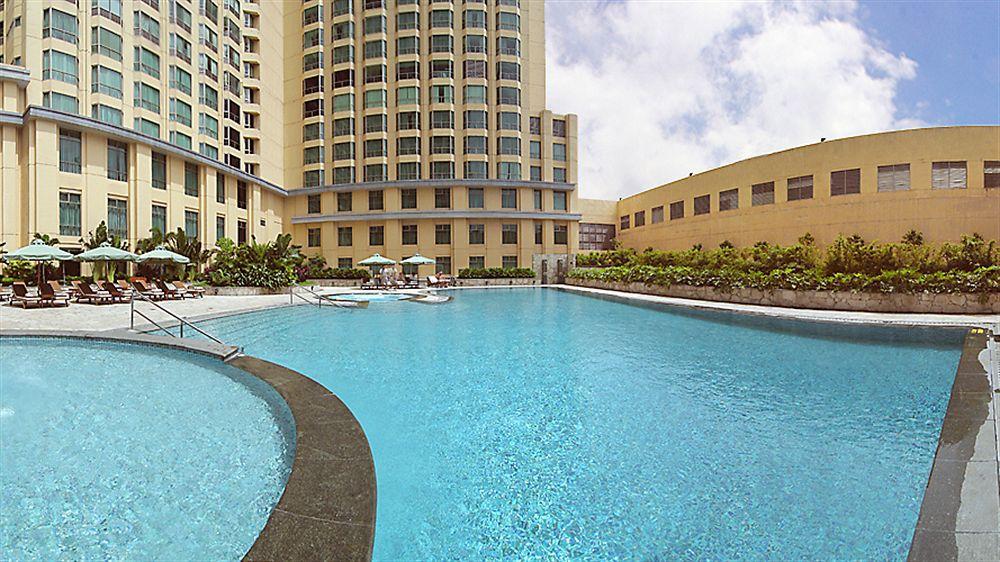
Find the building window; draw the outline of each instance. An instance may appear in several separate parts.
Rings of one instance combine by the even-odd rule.
[[[247,184],[242,181],[237,181],[237,207],[241,209],[247,209],[248,205],[248,195]]]
[[[127,239],[128,235],[127,200],[109,198],[107,201],[107,222],[108,234],[113,237],[117,236],[123,239]]]
[[[216,216],[216,239],[217,241],[225,238],[225,226],[226,220],[224,216]]]
[[[338,227],[338,246],[344,246],[348,247],[353,245],[353,231],[352,227]]]
[[[61,236],[80,236],[82,228],[81,225],[81,195],[77,193],[65,192],[59,192],[59,231]]]
[[[104,104],[93,104],[91,107],[91,117],[96,120],[106,123],[121,127],[123,124],[123,115],[122,111]]]
[[[670,220],[675,220],[679,219],[684,218],[685,213],[684,206],[684,201],[678,201],[670,204],[669,208],[670,212]]]
[[[530,181],[542,181],[542,168],[539,166],[530,166],[529,170],[530,176]]]
[[[451,244],[451,224],[439,224],[435,226],[435,243],[439,245],[446,245]]]
[[[198,197],[199,193],[199,184],[198,182],[199,170],[197,165],[189,163],[185,163],[184,180],[184,191],[186,195]]]
[[[416,189],[409,188],[400,190],[401,198],[401,209],[416,209],[417,205],[417,193]]]
[[[831,196],[835,196],[849,194],[856,194],[860,193],[860,169],[848,169],[850,170],[835,171],[831,173]]]
[[[452,271],[451,262],[451,256],[438,256],[435,260],[435,273],[439,275],[442,274],[446,274],[450,275]]]
[[[651,224],[663,223],[664,219],[664,206],[658,206],[651,209]]]
[[[348,212],[352,211],[352,192],[341,192],[337,194],[337,208],[338,212]]]
[[[506,255],[502,257],[502,268],[507,269],[514,269],[518,268],[518,255]]]
[[[368,192],[368,206],[369,210],[384,210],[384,192],[381,190],[372,190]]]
[[[502,208],[509,209],[517,209],[517,190],[510,188],[504,188],[501,192],[501,198]]]
[[[623,231],[630,228],[630,215],[624,215],[620,217],[620,222],[619,229]]]
[[[166,206],[153,204],[151,208],[151,221],[152,231],[162,234],[166,232]]]
[[[60,111],[68,113],[78,113],[79,109],[79,103],[77,98],[56,92],[43,92],[43,106]],[[0,62],[2,62],[2,56],[0,56]]]
[[[68,42],[75,45],[78,41],[78,20],[76,16],[51,8],[46,8],[43,13],[42,38],[50,37]]]
[[[487,179],[488,167],[487,162],[477,161],[464,162],[464,179]]]
[[[634,213],[634,227],[640,227],[645,225],[645,211],[638,211]]]
[[[485,269],[485,256],[470,256],[468,263],[468,269]]]
[[[520,171],[520,164],[516,162],[497,162],[497,179],[504,180],[520,180],[521,176]]]
[[[535,244],[539,245],[543,243],[543,226],[541,222],[536,222],[534,225]]]
[[[481,245],[485,243],[485,224],[469,224],[469,245]]]
[[[774,181],[752,185],[752,192],[751,205],[756,206],[773,204],[775,202],[774,191]]]
[[[694,202],[694,216],[710,213],[710,195],[704,195],[702,196],[695,197]]]
[[[317,214],[321,213],[321,196],[317,194],[313,195],[307,195],[307,214]]]
[[[185,215],[184,229],[185,235],[189,238],[193,238],[197,239],[199,236],[198,211],[185,210],[184,217]]]
[[[82,146],[81,133],[75,131],[63,130],[59,130],[59,167],[60,171],[81,174],[82,152]]]
[[[1000,161],[984,161],[984,188],[987,189],[1000,188]]]
[[[239,219],[237,222],[237,244],[243,245],[247,243],[247,221]]]
[[[565,225],[560,225],[556,224],[558,225],[554,225],[554,243],[557,245],[564,245],[568,244],[568,227]]]
[[[417,225],[413,224],[408,225],[402,225],[402,245],[417,245]]]
[[[42,76],[43,80],[53,79],[69,83],[74,85],[78,84],[78,63],[76,57],[56,50],[45,50],[43,53],[43,69]]]
[[[351,269],[353,266],[352,258],[348,257],[338,257],[338,263],[337,267],[340,269]]]
[[[910,190],[910,166],[907,162],[906,164],[899,164],[882,166],[878,166],[877,171],[877,191],[882,192]]]
[[[501,229],[502,237],[502,244],[517,244],[518,232],[517,224],[503,224]]]
[[[475,208],[484,208],[484,188],[468,188],[468,205],[470,209]]]
[[[435,188],[435,208],[451,208],[451,190],[448,188]]]
[[[719,210],[722,211],[733,210],[738,209],[739,204],[738,199],[738,188],[722,191],[719,194]]]
[[[217,203],[226,203],[226,197],[225,176],[220,172],[216,172],[216,199]]]
[[[567,192],[563,191],[553,191],[553,209],[559,211],[564,211],[568,210],[568,196]]]
[[[932,189],[965,189],[967,186],[967,167],[965,161],[951,161],[949,162],[936,162],[932,163]]]
[[[126,144],[110,140],[107,143],[107,177],[112,180],[123,181],[128,181],[128,146]]]
[[[369,226],[369,246],[382,246],[384,243],[384,226],[378,225],[380,226]]]
[[[810,199],[813,197],[813,175],[803,176],[787,179],[787,201],[792,201]]]

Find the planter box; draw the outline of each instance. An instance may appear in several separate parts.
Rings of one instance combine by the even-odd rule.
[[[528,286],[537,284],[535,278],[495,278],[483,279],[461,278],[453,278],[453,286],[460,287],[493,286]]]
[[[906,294],[889,294],[809,290],[799,291],[780,289],[769,291],[754,289],[737,289],[725,291],[710,287],[697,287],[682,285],[665,286],[634,283],[606,282],[571,278],[566,281],[568,285],[690,299],[781,307],[870,312],[961,314],[992,314],[1000,312],[1000,293],[981,294],[936,294],[928,293]]]

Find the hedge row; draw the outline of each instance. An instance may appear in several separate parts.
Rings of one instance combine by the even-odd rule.
[[[535,271],[529,268],[488,268],[482,269],[478,268],[474,269],[468,268],[459,270],[459,278],[478,279],[513,278],[531,278],[535,277]]]

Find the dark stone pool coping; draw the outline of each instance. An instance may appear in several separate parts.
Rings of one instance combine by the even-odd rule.
[[[233,355],[235,348],[205,341],[127,332],[110,332],[0,330],[0,337],[50,337],[121,342],[167,347],[212,356],[257,377],[271,385],[287,403],[295,422],[296,444],[291,472],[283,493],[256,541],[244,557],[244,561],[282,560],[370,560],[372,556],[376,510],[376,482],[373,460],[367,439],[358,421],[342,401],[319,383],[291,369],[248,355]]]
[[[991,376],[978,357],[987,348],[989,333],[983,329],[972,329],[966,334],[956,374],[908,557],[908,561],[985,560],[1000,560],[1000,487],[998,473],[996,414],[993,402],[994,386]]]

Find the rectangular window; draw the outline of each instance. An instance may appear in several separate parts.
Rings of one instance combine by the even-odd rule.
[[[651,214],[651,224],[655,224],[664,222],[664,206],[657,206],[652,209]]]
[[[118,181],[127,181],[128,177],[128,145],[123,143],[109,140],[107,143],[107,178]]]
[[[797,177],[787,179],[787,200],[790,201],[810,199],[813,197],[813,177],[812,175]]]
[[[79,193],[59,192],[59,231],[61,236],[80,236],[82,231],[81,222],[81,197]]]
[[[965,161],[951,161],[947,162],[932,162],[932,189],[965,189],[967,186],[967,167]]]
[[[369,246],[382,246],[384,243],[384,226],[380,225],[375,226],[369,226]]]
[[[121,110],[104,104],[93,104],[91,108],[91,117],[96,120],[118,126],[123,126],[123,114]]]
[[[238,218],[237,223],[237,244],[243,245],[247,243],[248,236],[247,235],[247,221]]]
[[[535,240],[535,244],[538,245],[543,244],[543,224],[537,221],[534,225]]]
[[[353,267],[353,263],[352,258],[348,257],[339,257],[337,267],[340,269],[350,269]]]
[[[107,201],[107,226],[109,236],[117,236],[123,239],[127,239],[128,235],[127,200],[109,198]]]
[[[190,127],[192,123],[192,110],[191,105],[177,98],[170,98],[169,103],[169,117],[171,121],[177,122]]]
[[[485,243],[485,224],[469,224],[469,245],[481,245]]]
[[[470,256],[468,264],[469,269],[485,269],[485,256]]]
[[[321,228],[309,228],[307,231],[307,247],[319,247],[321,244]]]
[[[566,211],[568,208],[567,202],[568,196],[567,192],[561,191],[553,191],[553,209],[559,211]]]
[[[185,219],[184,226],[185,235],[189,238],[199,238],[199,216],[197,211],[185,210],[184,215]]]
[[[631,217],[628,215],[621,215],[620,218],[620,223],[619,227],[622,231],[626,230],[630,228]]]
[[[99,65],[92,66],[91,81],[91,92],[94,93],[106,94],[117,99],[123,99],[123,81],[121,73],[113,69]]]
[[[719,194],[719,211],[735,210],[738,209],[739,204],[738,197],[738,188],[722,191]]]
[[[135,47],[134,70],[144,73],[156,79],[160,79],[160,59],[158,55],[153,52],[141,47]]]
[[[415,209],[417,206],[417,194],[416,189],[409,188],[411,189],[404,189],[400,190],[401,198],[401,209]]]
[[[53,8],[46,8],[43,13],[42,38],[50,37],[68,42],[75,45],[78,41],[78,22],[77,17],[71,14],[63,12]]]
[[[152,151],[151,156],[151,184],[153,188],[160,189],[166,189],[166,164],[167,160],[166,155]]]
[[[509,209],[517,209],[517,189],[512,189],[504,188],[501,192],[502,204],[502,208]]]
[[[247,209],[248,205],[248,192],[246,183],[242,181],[237,181],[237,207],[241,209]]]
[[[338,227],[338,246],[348,247],[353,245],[353,231],[352,227]]]
[[[51,79],[66,82],[74,85],[78,84],[79,79],[78,72],[79,72],[77,59],[75,56],[54,50],[45,50],[43,53],[43,69],[42,76],[43,80]]]
[[[910,166],[907,162],[906,164],[899,164],[882,166],[878,166],[877,171],[877,189],[879,192],[900,191],[909,190],[910,186]]]
[[[439,224],[435,226],[435,243],[439,245],[446,245],[451,244],[451,224]]]
[[[43,106],[49,108],[68,113],[78,113],[79,109],[79,103],[76,97],[70,96],[56,92],[43,92]]]
[[[703,195],[694,198],[694,216],[710,213],[710,195]]]
[[[1000,161],[984,161],[984,188],[989,189],[1000,188]]]
[[[225,175],[220,172],[216,172],[216,199],[217,203],[226,203],[226,184]]]
[[[226,220],[224,216],[216,216],[216,241],[220,240],[226,237],[225,234],[225,226]]]
[[[321,196],[317,194],[312,195],[307,195],[307,214],[321,214]]]
[[[92,53],[111,58],[120,62],[122,61],[122,52],[123,42],[121,36],[113,32],[102,27],[91,27]]]
[[[152,231],[162,234],[166,232],[166,207],[162,205],[153,204],[151,208],[151,223]]]
[[[542,210],[542,190],[533,190],[533,208],[536,210]]]
[[[470,209],[475,208],[484,208],[484,188],[468,188],[468,205]]]
[[[645,211],[638,211],[634,213],[634,227],[640,227],[645,225]]]
[[[752,194],[751,205],[755,206],[775,204],[774,182],[766,182],[764,183],[756,184],[752,185]]]
[[[60,129],[59,134],[59,167],[60,171],[79,174],[82,170],[82,147],[81,132],[65,130]]]
[[[184,191],[186,195],[197,197],[199,194],[199,181],[198,183],[199,170],[197,165],[189,163],[185,163],[184,178]]]
[[[451,208],[451,192],[450,188],[435,188],[435,208]]]
[[[507,269],[514,269],[518,268],[518,255],[506,255],[502,257],[502,268]]]
[[[464,163],[464,178],[469,179],[487,179],[488,171],[488,166],[487,162],[479,161],[470,161]]]
[[[836,196],[848,194],[855,194],[860,193],[860,169],[848,169],[850,170],[835,171],[831,173],[831,196]]]
[[[133,97],[134,105],[156,113],[160,113],[160,90],[142,82],[134,82]]]
[[[502,238],[502,244],[517,244],[518,232],[518,224],[502,224],[502,230],[501,228]]]
[[[435,273],[439,275],[442,274],[446,274],[450,275],[452,271],[451,262],[451,256],[438,256],[435,260]]]
[[[348,212],[352,211],[352,192],[341,192],[337,194],[337,208],[338,212]]]
[[[568,230],[567,226],[563,225],[554,225],[554,243],[557,245],[564,245],[568,244]]]
[[[678,201],[670,204],[669,208],[670,212],[670,220],[675,220],[679,219],[684,218],[685,213],[684,206],[684,201]]]
[[[402,245],[417,245],[417,225],[413,224],[407,225],[403,224],[402,227]]]

